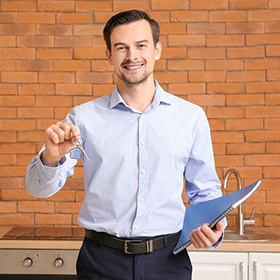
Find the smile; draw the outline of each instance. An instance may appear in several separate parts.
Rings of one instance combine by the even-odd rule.
[[[123,66],[123,67],[128,70],[136,70],[142,67],[144,64],[139,64],[141,65],[135,65],[127,66],[129,65]]]

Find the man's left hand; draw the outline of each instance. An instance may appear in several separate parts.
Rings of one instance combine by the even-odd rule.
[[[223,224],[220,222],[218,222],[215,227],[211,229],[208,224],[204,224],[200,227],[192,231],[191,236],[190,234],[190,239],[195,247],[196,248],[204,248],[209,247],[216,243],[222,235],[224,228]]]

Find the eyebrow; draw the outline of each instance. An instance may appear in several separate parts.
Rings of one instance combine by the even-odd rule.
[[[144,43],[149,43],[148,40],[144,39],[145,40],[141,40],[136,42],[137,44]],[[122,42],[117,42],[119,43],[115,43],[114,46],[115,47],[119,46],[120,45],[126,45],[126,44]]]

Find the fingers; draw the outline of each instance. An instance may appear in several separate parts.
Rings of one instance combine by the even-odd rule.
[[[65,123],[59,122],[53,125],[52,125],[48,128],[47,129],[45,133],[47,139],[52,141],[55,144],[63,143],[65,140],[69,140],[73,138],[74,136],[74,142],[78,141],[79,137],[79,133],[78,128],[73,124],[65,122],[67,123]]]
[[[200,227],[194,230],[193,231],[190,236],[190,239],[195,247],[198,248],[202,248],[209,247],[214,244],[218,241],[223,231],[223,226],[222,224],[220,225],[217,224],[218,227],[216,229],[212,230],[209,226],[208,224],[205,224]]]

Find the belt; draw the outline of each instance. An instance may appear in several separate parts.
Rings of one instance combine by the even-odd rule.
[[[126,254],[137,254],[150,253],[154,251],[162,249],[168,246],[175,245],[179,238],[180,232],[173,234],[158,236],[153,238],[149,238],[129,239],[124,239],[112,236],[108,234],[86,229],[85,234],[87,238],[101,245],[115,249],[121,250]]]

